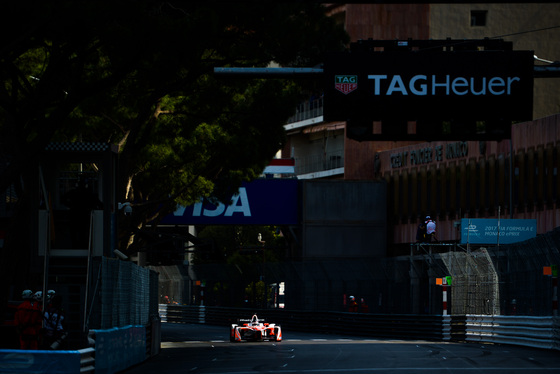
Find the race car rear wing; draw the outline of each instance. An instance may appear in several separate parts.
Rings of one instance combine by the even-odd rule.
[[[250,319],[238,319],[239,324],[240,323],[243,322],[248,323],[253,322],[257,322],[257,321]],[[260,319],[259,317],[258,321],[259,323],[263,323],[266,322],[265,319]]]
[[[238,319],[239,324],[240,323],[244,322],[255,323],[264,323],[265,321],[265,319],[259,319],[256,314],[254,315],[253,315],[251,319]]]

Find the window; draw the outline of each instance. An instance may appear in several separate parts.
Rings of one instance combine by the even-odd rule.
[[[486,10],[471,10],[471,27],[480,26],[486,26],[487,16],[488,11]]]

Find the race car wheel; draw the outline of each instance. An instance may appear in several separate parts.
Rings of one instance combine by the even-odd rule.
[[[282,339],[280,335],[279,336],[280,332],[280,329],[276,327],[274,329],[274,341],[281,341]]]
[[[236,341],[235,338],[235,333],[237,325],[232,325],[230,329],[230,342],[234,342]]]

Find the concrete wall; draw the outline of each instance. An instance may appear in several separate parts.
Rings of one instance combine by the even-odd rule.
[[[386,252],[386,186],[384,182],[366,181],[312,180],[303,183],[302,202],[303,257],[308,259],[320,258],[384,257]]]

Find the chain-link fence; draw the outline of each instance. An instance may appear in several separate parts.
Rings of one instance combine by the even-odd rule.
[[[161,304],[189,304],[191,300],[191,289],[192,287],[185,267],[181,266],[149,266],[150,269],[158,273],[159,273],[158,294],[158,302]]]
[[[459,252],[450,252],[440,255],[452,277],[451,294],[451,314],[485,314],[500,315],[499,278],[491,258],[486,248],[481,248],[475,251]]]
[[[493,255],[492,257],[496,265],[497,271],[500,277],[500,288],[501,292],[502,314],[511,314],[545,316],[551,315],[553,304],[553,277],[542,274],[544,267],[560,264],[560,227],[550,232],[527,241],[489,249]]]
[[[104,329],[129,325],[147,325],[152,317],[158,316],[158,273],[132,263],[104,257],[94,263],[95,283],[91,286],[93,291],[91,303],[92,307],[88,323],[90,329]]]

